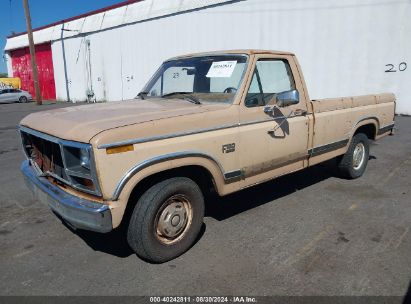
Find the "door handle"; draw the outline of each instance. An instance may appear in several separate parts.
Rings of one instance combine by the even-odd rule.
[[[293,110],[287,118],[297,116],[304,116],[308,113],[307,110],[303,109],[295,109],[297,110]],[[275,105],[273,106],[268,106],[264,107],[264,113],[274,116],[274,110],[279,108]]]
[[[274,111],[277,107],[278,108],[275,104],[274,106],[270,107],[272,106],[265,106],[264,109],[264,113],[268,114],[273,116],[274,115]]]
[[[279,129],[283,124],[286,121],[290,118],[300,116],[305,116],[307,113],[307,111],[303,109],[295,109],[297,110],[292,110],[286,117],[282,117],[283,120],[276,126],[271,130],[267,131],[267,133],[271,134],[271,135],[275,133],[275,131]],[[266,111],[267,108],[271,109],[269,107],[265,107],[264,110],[265,113],[270,113]],[[270,110],[273,112],[276,106],[275,106]],[[274,119],[276,119],[275,116]]]
[[[293,111],[293,116],[303,116],[307,115],[307,110],[301,109],[297,109]]]

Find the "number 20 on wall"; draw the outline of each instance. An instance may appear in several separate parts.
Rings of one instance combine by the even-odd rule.
[[[386,64],[385,66],[387,67],[385,71],[386,73],[391,72],[401,72],[406,70],[407,68],[407,64],[406,62],[402,62],[398,64],[398,70],[397,67],[395,65],[391,64]]]

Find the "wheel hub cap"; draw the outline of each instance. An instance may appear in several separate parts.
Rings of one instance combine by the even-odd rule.
[[[365,148],[363,143],[358,143],[355,148],[353,154],[353,166],[355,170],[358,170],[362,165],[364,161],[365,153]]]
[[[187,229],[186,229],[191,221],[191,207],[189,202],[187,198],[183,195],[174,195],[165,201],[162,208],[159,211],[156,228],[157,237],[163,242],[168,243],[176,241]]]

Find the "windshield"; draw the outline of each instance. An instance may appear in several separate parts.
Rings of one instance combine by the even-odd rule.
[[[193,57],[167,61],[163,63],[139,95],[142,98],[164,97],[162,98],[181,98],[188,99],[194,103],[215,102],[231,103],[241,83],[247,64],[248,56],[232,54],[234,55],[220,55]]]

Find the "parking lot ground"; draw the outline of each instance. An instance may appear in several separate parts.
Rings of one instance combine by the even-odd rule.
[[[337,178],[333,160],[226,197],[210,199],[201,237],[189,251],[175,260],[159,265],[147,263],[135,256],[127,246],[119,230],[105,235],[83,231],[72,232],[46,207],[32,199],[24,184],[19,165],[23,158],[16,126],[21,118],[31,112],[72,105],[59,103],[50,105],[38,106],[31,104],[0,104],[0,295],[399,295],[406,294],[411,277],[411,117],[398,117],[396,135],[387,137],[372,145],[370,161],[364,176],[356,181]]]

